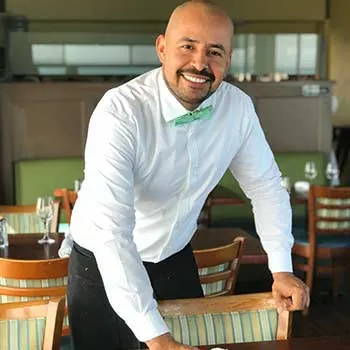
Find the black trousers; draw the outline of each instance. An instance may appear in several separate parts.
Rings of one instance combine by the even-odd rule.
[[[97,267],[95,258],[92,252],[74,243],[69,264],[68,299],[69,320],[72,334],[72,339],[75,350],[117,350],[144,349],[144,344],[138,341],[130,329],[120,317],[113,310],[107,298],[101,276]],[[202,297],[203,293],[200,285],[198,273],[191,246],[187,245],[183,250],[158,263],[143,262],[150,278],[154,292],[156,300],[183,298]]]

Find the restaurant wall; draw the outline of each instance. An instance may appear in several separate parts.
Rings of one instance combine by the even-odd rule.
[[[349,19],[350,13],[350,0],[332,0],[331,3],[329,37],[329,75],[330,79],[335,81],[334,90],[334,94],[337,98],[339,107],[333,118],[333,124],[338,126],[345,125],[350,125],[350,23]]]
[[[7,0],[6,5],[7,11],[14,14],[23,15],[27,16],[31,21],[50,20],[59,20],[106,21],[110,20],[117,21],[122,21],[126,20],[133,21],[165,21],[174,7],[184,2],[183,0],[156,0],[148,1],[132,0],[126,1],[104,0],[75,0],[71,1],[43,0],[27,1],[29,0]],[[321,20],[325,18],[326,8],[326,0],[263,0],[216,0],[215,2],[226,8],[228,12],[234,19],[243,20]]]

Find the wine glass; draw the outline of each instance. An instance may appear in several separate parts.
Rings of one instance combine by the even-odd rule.
[[[330,179],[330,183],[333,187],[333,185],[339,185],[339,170],[336,164],[332,162],[330,162],[327,164],[326,171],[326,176],[329,181]]]
[[[306,178],[312,180],[316,178],[318,173],[317,172],[316,165],[314,161],[307,161],[305,164],[304,173]]]
[[[55,240],[49,237],[50,229],[50,224],[53,216],[54,208],[53,198],[48,196],[44,196],[46,197],[38,197],[37,201],[36,212],[40,219],[43,223],[45,228],[44,235],[44,236],[37,242],[41,244],[48,243],[50,244],[55,242]]]

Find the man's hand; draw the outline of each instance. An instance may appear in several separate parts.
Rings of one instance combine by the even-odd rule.
[[[152,339],[148,341],[146,341],[147,347],[148,345],[149,350],[199,350],[198,348],[185,345],[179,343],[174,340],[169,333],[167,333]]]
[[[272,287],[272,293],[275,300],[278,312],[281,312],[285,310],[291,311],[296,310],[302,310],[309,307],[310,300],[309,289],[299,278],[295,277],[292,273],[286,272],[273,273],[274,281]]]

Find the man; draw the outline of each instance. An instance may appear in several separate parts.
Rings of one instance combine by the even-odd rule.
[[[299,310],[309,304],[307,287],[291,274],[291,213],[288,194],[280,185],[280,174],[264,137],[249,97],[223,79],[230,66],[233,30],[232,22],[222,10],[211,3],[190,1],[176,8],[170,18],[165,34],[157,37],[156,48],[162,66],[106,93],[91,117],[85,156],[85,177],[73,214],[71,228],[75,243],[71,255],[68,299],[72,334],[76,349],[130,349],[139,347],[135,336],[152,350],[175,350],[194,349],[174,342],[157,310],[156,299],[200,297],[202,293],[195,264],[189,242],[196,228],[197,219],[206,197],[229,167],[252,202],[257,229],[269,258],[269,266],[274,278],[273,291],[279,309]]]

